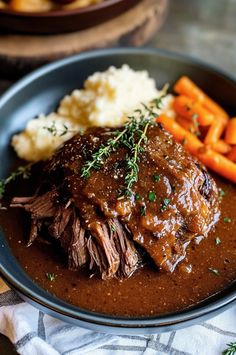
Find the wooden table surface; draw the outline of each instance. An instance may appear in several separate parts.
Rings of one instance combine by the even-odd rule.
[[[149,46],[173,50],[180,53],[189,54],[195,57],[211,63],[227,71],[236,78],[236,0],[171,0],[169,16],[161,31],[146,45]],[[15,354],[12,345],[7,341],[5,337],[0,336],[0,355],[6,355]],[[2,91],[12,83],[6,80],[3,82],[0,77],[0,91]]]

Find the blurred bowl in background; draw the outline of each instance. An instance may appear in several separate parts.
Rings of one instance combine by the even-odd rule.
[[[117,16],[129,9],[141,0],[106,0],[98,4],[72,10],[63,10],[43,12],[20,12],[7,9],[0,9],[0,28],[8,31],[35,34],[50,34],[68,32],[84,29],[98,24],[104,22]]]

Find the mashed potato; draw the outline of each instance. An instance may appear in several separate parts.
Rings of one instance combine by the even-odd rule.
[[[12,140],[12,144],[19,157],[29,161],[34,161],[44,160],[50,157],[57,147],[70,138],[81,129],[84,130],[92,126],[104,126],[115,127],[120,126],[125,123],[129,115],[133,114],[134,110],[140,108],[142,103],[147,104],[156,97],[160,96],[161,92],[157,90],[154,79],[150,78],[147,71],[134,71],[128,65],[124,65],[120,68],[110,67],[107,71],[94,73],[85,81],[83,89],[75,90],[69,95],[65,96],[62,100],[56,113],[52,113],[47,116],[42,115],[35,119],[30,120],[23,132],[14,136]],[[158,113],[165,112],[170,116],[174,115],[171,105],[173,99],[172,95],[168,95],[163,99],[162,108]],[[45,128],[54,127],[54,131]]]
[[[150,78],[147,71],[134,71],[128,65],[124,65],[119,69],[111,66],[106,72],[98,72],[89,77],[84,84],[84,89],[73,91],[71,95],[64,98],[61,102],[58,113],[66,116],[76,121],[80,121],[90,126],[108,126],[112,127],[122,125],[127,119],[127,115],[132,114],[133,111],[139,107],[141,102],[147,103],[159,95],[154,80]]]
[[[25,130],[21,133],[13,136],[12,140],[12,144],[19,157],[28,161],[36,162],[37,161],[46,159],[52,155],[56,148],[69,139],[74,135],[80,130],[79,126],[73,123],[68,119],[64,117],[60,117],[57,113],[52,113],[47,116],[41,115],[36,119],[30,120],[27,124]]]

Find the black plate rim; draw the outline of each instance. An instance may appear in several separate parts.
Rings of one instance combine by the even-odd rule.
[[[226,307],[228,305],[233,305],[236,300],[236,290],[229,291],[229,294],[222,296],[220,299],[214,300],[209,304],[201,306],[200,304],[193,309],[189,309],[182,311],[157,317],[132,318],[116,317],[87,311],[65,303],[65,306],[55,305],[55,297],[52,301],[42,296],[37,295],[37,293],[18,282],[16,277],[5,269],[0,262],[0,273],[3,278],[10,285],[19,293],[36,303],[58,314],[71,318],[80,320],[87,323],[102,325],[115,328],[144,329],[149,328],[168,327],[172,324],[178,324],[187,322],[215,312]],[[154,55],[176,59],[182,62],[187,62],[195,65],[200,69],[205,69],[215,74],[223,77],[235,85],[236,85],[236,79],[225,71],[203,61],[191,57],[166,50],[149,48],[118,48],[112,49],[99,50],[72,56],[44,66],[29,74],[20,80],[4,93],[0,100],[0,110],[6,102],[12,98],[16,93],[41,76],[45,75],[54,70],[85,59],[121,54],[123,55],[136,54]]]
[[[123,48],[113,48],[103,49],[88,51],[78,54],[66,57],[66,58],[57,60],[51,63],[44,65],[28,74],[19,80],[8,89],[5,92],[0,98],[0,110],[7,100],[8,100],[18,91],[27,85],[41,76],[46,74],[61,67],[71,64],[84,59],[100,57],[105,56],[111,56],[115,54],[120,54],[125,55],[134,54],[159,55],[163,57],[173,58],[178,60],[182,62],[188,62],[193,64],[197,66],[201,69],[206,69],[214,74],[219,75],[223,77],[235,85],[236,85],[236,76],[230,75],[229,72],[218,67],[217,66],[196,58],[190,55],[186,55],[182,54],[172,51],[164,49],[148,48],[138,48],[127,47]]]

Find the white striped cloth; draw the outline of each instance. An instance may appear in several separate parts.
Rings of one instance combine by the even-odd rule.
[[[137,336],[131,335],[126,335],[120,336],[105,334],[88,330],[65,323],[43,313],[32,306],[24,302],[0,280],[0,332],[8,337],[15,346],[18,353],[24,355],[82,355],[86,354],[91,355],[137,355],[142,354],[146,355],[161,354],[184,355],[190,354],[195,355],[214,355],[221,354],[226,347],[227,343],[236,342],[236,306],[218,316],[202,324],[176,331],[161,334]]]

